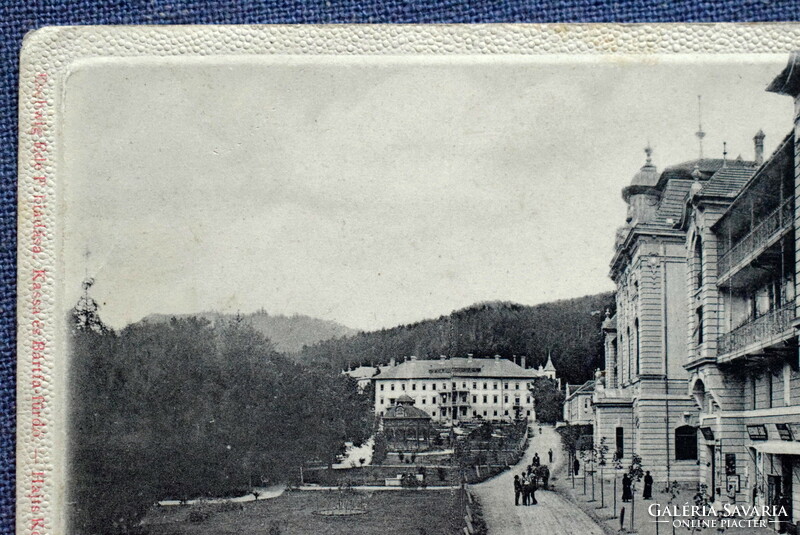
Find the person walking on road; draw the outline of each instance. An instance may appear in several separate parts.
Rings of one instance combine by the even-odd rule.
[[[652,493],[653,479],[648,470],[644,478],[643,499],[648,500],[652,498]]]
[[[622,482],[622,502],[630,502],[632,499],[632,484],[630,476],[627,473],[623,475]]]
[[[532,460],[532,466],[536,467],[540,466],[540,459],[537,451],[534,456]]]
[[[525,506],[529,505],[529,500],[530,496],[528,484],[528,478],[523,474],[520,479],[521,490],[522,494],[522,505]]]
[[[551,447],[548,452],[549,462],[549,464],[552,464],[553,462],[553,451]]]
[[[573,463],[573,467],[574,475],[577,476],[579,475],[580,463],[578,459],[576,458],[575,458]]]
[[[529,505],[535,505],[538,503],[535,496],[535,492],[537,489],[537,477],[535,472],[529,479],[529,492],[530,494]]]
[[[514,488],[515,506],[519,506],[519,502],[522,491],[522,487],[519,476],[515,474],[514,479]]]

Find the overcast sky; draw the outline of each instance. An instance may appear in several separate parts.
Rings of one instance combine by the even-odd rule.
[[[85,272],[97,279],[93,292],[105,321],[117,328],[150,314],[206,311],[298,313],[336,321],[358,330],[387,327],[436,316],[487,299],[532,304],[614,289],[607,275],[615,229],[624,222],[625,206],[619,193],[644,162],[643,148],[650,141],[658,168],[697,157],[698,95],[702,93],[706,156],[721,157],[723,140],[728,142],[730,157],[753,158],[752,136],[762,127],[768,153],[791,128],[792,100],[763,91],[788,59],[783,56],[718,58],[713,61],[551,58],[367,59],[304,58],[156,63],[95,61],[82,64],[67,80],[64,132],[65,300],[70,307],[77,299]]]

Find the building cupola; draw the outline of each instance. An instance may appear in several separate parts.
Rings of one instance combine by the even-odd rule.
[[[631,226],[648,221],[654,213],[660,198],[660,193],[656,187],[659,180],[658,170],[652,162],[652,149],[649,145],[645,148],[646,162],[634,176],[629,186],[623,189],[622,196],[628,206],[628,213],[626,222]]]

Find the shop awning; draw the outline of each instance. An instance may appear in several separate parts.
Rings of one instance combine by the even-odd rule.
[[[769,440],[763,442],[755,443],[754,448],[758,451],[769,454],[794,455],[800,456],[800,442],[773,440]]]

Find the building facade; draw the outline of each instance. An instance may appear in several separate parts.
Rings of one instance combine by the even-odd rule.
[[[800,398],[800,375],[798,371],[797,316],[797,281],[798,275],[796,191],[799,183],[796,130],[789,133],[770,157],[764,160],[762,131],[755,134],[755,167],[737,177],[733,167],[701,186],[686,203],[687,259],[691,268],[689,349],[686,367],[691,374],[688,389],[700,410],[699,425],[701,432],[699,443],[701,467],[699,482],[705,484],[716,499],[756,505],[782,505],[788,512],[784,525],[793,532],[800,517]],[[799,83],[797,55],[793,55],[786,70],[772,83],[768,90],[795,97],[796,108]]]
[[[563,412],[563,418],[566,423],[572,425],[593,425],[594,421],[594,407],[592,399],[594,392],[595,381],[591,380],[581,385],[566,385]]]
[[[602,326],[606,352],[604,376],[596,386],[593,401],[595,410],[594,441],[598,444],[603,438],[623,465],[630,461],[634,453],[640,455],[656,481],[695,481],[698,471],[696,440],[698,411],[693,399],[685,389],[690,375],[684,367],[686,360],[687,302],[686,231],[679,227],[684,200],[692,187],[695,174],[708,178],[723,166],[723,160],[699,159],[670,166],[659,172],[653,163],[649,147],[646,162],[622,194],[629,208],[625,225],[618,230],[610,275],[616,286],[616,315],[606,318]]]
[[[703,483],[714,500],[752,505],[781,505],[787,513],[779,526],[795,533],[800,519],[800,381],[798,346],[800,255],[798,249],[800,210],[795,200],[800,184],[800,157],[796,146],[800,117],[800,56],[794,53],[785,69],[767,89],[795,99],[794,127],[766,160],[764,156],[764,132],[754,135],[754,159],[699,159],[668,168],[659,175],[649,160],[623,194],[629,206],[628,224],[619,231],[611,275],[617,285],[617,314],[604,322],[605,375],[595,388],[595,442],[604,436],[624,458],[636,451],[657,480]]]
[[[470,356],[462,358],[418,359],[414,356],[400,363],[393,363],[373,378],[375,386],[375,414],[383,417],[402,395],[412,397],[415,406],[429,414],[434,422],[446,423],[479,420],[510,420],[516,418],[535,420],[534,400],[529,389],[536,378],[547,377],[556,380],[556,373],[551,361],[544,368],[526,368],[523,357],[520,365],[498,356],[491,358],[475,358]]]

